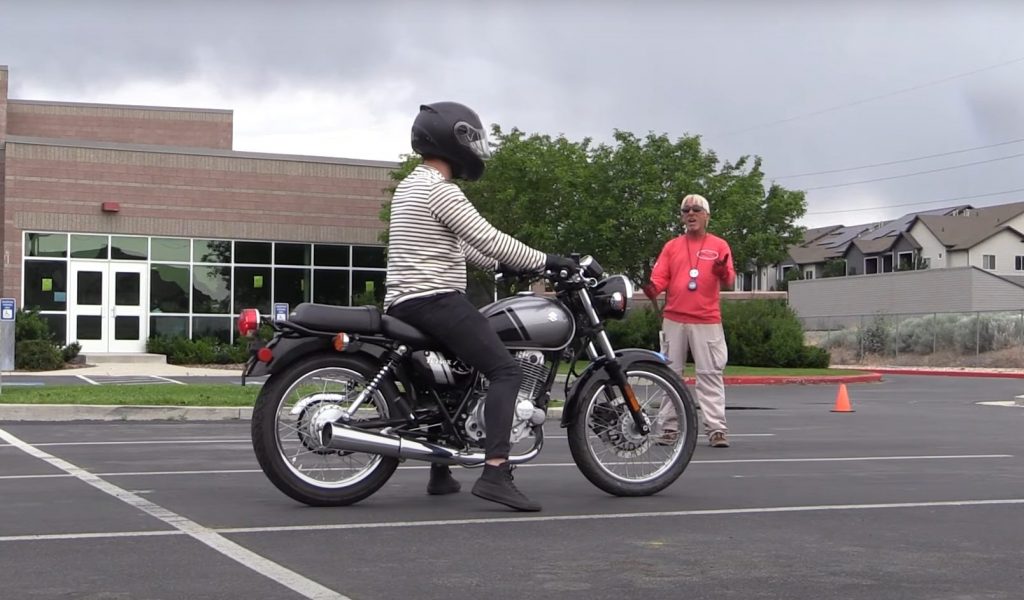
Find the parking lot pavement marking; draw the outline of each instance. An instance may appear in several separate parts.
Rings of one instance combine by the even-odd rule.
[[[168,382],[177,384],[182,385],[188,385],[183,382],[162,376],[152,375],[151,377]]]
[[[0,438],[31,456],[35,457],[124,502],[152,516],[252,570],[286,587],[307,598],[319,600],[350,600],[349,598],[297,573],[227,539],[215,531],[160,506],[134,493],[114,485],[91,473],[71,463],[47,453],[23,441],[0,428]]]
[[[689,464],[711,465],[720,464],[763,463],[835,462],[919,460],[930,459],[995,459],[1014,458],[1016,455],[1000,454],[990,455],[947,455],[913,456],[808,458],[764,459],[737,459],[691,460]],[[186,475],[261,474],[261,469],[220,469],[216,470],[145,471],[102,472],[94,474],[99,477],[169,476]],[[577,468],[576,463],[569,462],[565,463],[527,463],[518,465],[517,468]],[[15,479],[56,478],[72,476],[67,474],[48,474],[44,475],[12,475],[0,476],[0,480]],[[401,471],[410,470],[425,470],[431,466],[427,463],[419,465],[404,465],[397,468]],[[66,445],[61,442],[48,445]],[[36,444],[37,447],[48,444]]]
[[[84,375],[78,374],[74,375],[92,385],[101,385],[95,381]]]
[[[989,500],[968,500],[892,503],[794,506],[672,511],[659,511],[628,513],[604,513],[577,515],[559,515],[524,517],[506,517],[467,519],[324,524],[266,527],[223,528],[216,531],[226,534],[253,533],[269,533],[303,531],[347,530],[389,528],[403,528],[437,526],[502,524],[506,523],[575,521],[700,516],[713,516],[750,514],[895,509],[1016,505],[1024,504],[1024,498]]]

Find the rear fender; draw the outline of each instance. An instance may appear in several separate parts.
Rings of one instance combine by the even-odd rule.
[[[610,375],[605,367],[607,362],[606,358],[601,358],[589,365],[587,369],[574,381],[569,390],[563,410],[560,424],[563,428],[568,427],[575,415],[576,407],[581,400],[580,395],[590,387],[591,383],[609,379]],[[667,365],[669,360],[663,354],[646,349],[630,348],[616,351],[616,357],[623,370],[627,372],[631,365],[641,362],[646,362]]]

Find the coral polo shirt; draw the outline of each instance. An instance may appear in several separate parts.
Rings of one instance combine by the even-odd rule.
[[[721,322],[720,297],[721,286],[731,287],[736,279],[730,246],[724,240],[706,232],[702,238],[693,239],[684,234],[666,243],[654,265],[649,290],[654,298],[663,291],[667,291],[666,304],[663,311],[664,317],[676,322],[694,324],[712,324]],[[691,280],[690,269],[696,269],[696,290],[687,289]]]

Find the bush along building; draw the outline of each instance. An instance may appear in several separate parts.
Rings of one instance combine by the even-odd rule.
[[[255,307],[267,315],[280,303],[290,308],[303,301],[346,305],[381,299],[384,292],[385,250],[378,237],[384,227],[379,215],[396,162],[244,152],[232,150],[233,113],[229,110],[71,103],[8,98],[8,68],[0,65],[0,203],[4,215],[2,280],[3,296],[19,299],[18,307],[39,312],[60,345],[79,342],[83,353],[142,353],[150,335],[208,337],[233,342],[235,317],[243,307]]]

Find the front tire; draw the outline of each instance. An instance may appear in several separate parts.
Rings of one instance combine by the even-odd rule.
[[[353,504],[373,494],[391,477],[398,465],[398,459],[372,454],[347,452],[326,448],[320,444],[318,426],[325,420],[336,420],[373,378],[379,366],[362,357],[341,355],[315,355],[298,362],[279,374],[272,375],[263,387],[254,405],[251,427],[253,448],[262,470],[276,487],[291,498],[311,506],[337,506]],[[394,414],[398,392],[392,380],[386,379],[360,407],[349,423],[357,426],[360,420],[385,419]]]
[[[652,432],[647,436],[639,432],[618,387],[608,378],[596,378],[580,392],[568,433],[569,447],[575,463],[588,480],[600,489],[617,496],[643,496],[655,494],[674,482],[687,467],[695,449],[697,433],[697,419],[695,405],[687,389],[677,374],[665,365],[644,362],[630,364],[625,375],[635,394]],[[664,424],[676,415],[675,435],[670,435]]]

